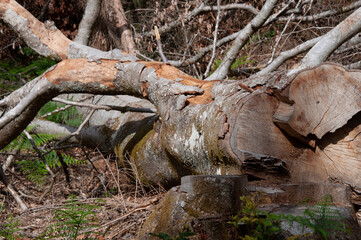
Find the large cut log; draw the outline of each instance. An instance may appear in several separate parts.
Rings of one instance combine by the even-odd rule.
[[[145,182],[170,186],[179,183],[180,177],[190,174],[237,174],[244,173],[272,181],[301,181],[324,182],[331,180],[346,183],[359,189],[361,181],[357,174],[360,169],[360,117],[361,101],[360,87],[361,71],[348,71],[340,66],[332,64],[324,64],[312,69],[305,70],[292,77],[279,73],[251,78],[244,81],[201,81],[190,76],[169,65],[156,62],[146,62],[129,58],[121,61],[97,59],[70,59],[64,60],[39,77],[0,101],[0,106],[7,112],[0,120],[0,143],[2,147],[28,124],[41,106],[55,96],[66,93],[87,93],[117,95],[124,94],[144,98],[151,102],[157,110],[157,115],[146,115],[115,119],[120,124],[118,129],[114,129],[109,138],[109,145],[113,146],[122,164],[132,166],[138,177]]]
[[[360,168],[360,106],[360,96],[359,92],[361,75],[360,71],[349,71],[340,66],[332,64],[325,64],[313,69],[309,69],[289,78],[281,74],[275,74],[261,78],[249,79],[242,83],[235,81],[216,82],[211,89],[211,101],[191,104],[190,100],[184,107],[170,106],[166,115],[160,117],[155,126],[142,140],[137,142],[132,149],[118,148],[118,156],[125,156],[127,151],[129,157],[143,177],[155,183],[159,182],[165,184],[179,181],[179,177],[188,174],[234,174],[243,172],[259,178],[274,181],[311,182],[326,182],[331,180],[349,184],[354,187],[361,187],[360,179],[357,175]],[[305,126],[315,132],[305,133],[293,126]],[[123,137],[117,145],[121,147]],[[311,108],[316,104],[317,108]]]
[[[361,119],[360,111],[361,107],[361,75],[360,71],[351,71],[335,64],[324,64],[316,68],[306,70],[298,74],[282,92],[280,97],[281,101],[274,116],[274,122],[289,135],[297,138],[301,141],[307,143],[314,153],[308,155],[307,159],[313,163],[310,167],[304,166],[302,171],[311,171],[315,166],[319,173],[324,172],[325,177],[334,181],[340,181],[351,185],[360,187],[361,179],[358,173],[361,169],[360,160],[361,162],[361,139],[359,135]]]

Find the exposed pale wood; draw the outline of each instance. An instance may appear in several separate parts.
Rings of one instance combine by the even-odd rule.
[[[273,122],[272,117],[278,106],[278,100],[274,97],[264,93],[250,95],[239,101],[236,105],[240,106],[238,112],[234,115],[236,118],[230,122],[231,129],[230,145],[232,150],[237,156],[241,163],[242,170],[249,174],[264,179],[273,180],[294,181],[310,181],[323,182],[327,180],[324,167],[316,169],[316,164],[313,160],[313,151],[296,138],[290,136],[277,127]]]
[[[348,121],[346,125],[332,133],[326,134],[322,140],[318,144],[319,147],[316,152],[316,160],[326,168],[328,177],[334,181],[346,183],[355,188],[361,189],[361,133],[361,111],[352,118],[352,119]]]
[[[361,71],[350,71],[338,65],[332,64],[324,64],[316,68],[306,70],[297,75],[289,86],[290,87],[283,92],[288,98],[291,103],[288,112],[283,111],[283,117],[280,108],[274,117],[276,122],[286,131],[291,135],[295,135],[289,130],[291,129],[303,136],[315,135],[320,140],[326,133],[335,131],[346,124],[353,116],[361,110]],[[279,106],[284,108],[284,104]]]

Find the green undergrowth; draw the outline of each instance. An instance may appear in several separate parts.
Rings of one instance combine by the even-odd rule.
[[[91,204],[83,203],[78,200],[72,195],[62,208],[56,209],[54,210],[53,219],[54,223],[49,226],[44,232],[40,239],[77,239],[77,236],[84,235],[85,239],[91,239],[90,234],[95,233],[91,230],[99,226],[98,221],[96,217],[96,210],[101,209],[101,205],[102,201],[98,200],[95,204]]]
[[[23,236],[22,235],[18,233],[20,229],[20,226],[19,221],[14,218],[13,215],[10,214],[0,225],[0,237],[1,237],[7,240],[13,240],[18,239]]]
[[[67,165],[80,165],[85,163],[67,154],[61,152],[57,152],[52,149],[54,139],[58,137],[57,135],[48,134],[44,133],[37,133],[36,126],[31,125],[26,128],[26,131],[30,133],[32,140],[28,139],[23,131],[19,136],[3,149],[0,152],[4,153],[10,151],[14,149],[20,149],[21,152],[26,152],[29,157],[27,159],[26,157],[21,160],[16,161],[15,165],[19,167],[28,180],[37,185],[41,187],[46,184],[49,173],[50,172],[46,169],[46,165],[50,167],[50,169],[55,169],[61,167],[61,161]],[[31,142],[33,140],[38,149],[41,153],[42,156],[39,156],[39,154],[34,148]],[[46,160],[44,161],[40,158],[42,157]]]
[[[97,233],[92,230],[100,226],[95,213],[100,210],[104,201],[96,200],[94,204],[84,203],[80,201],[73,196],[71,196],[60,208],[55,208],[53,211],[53,217],[50,225],[46,227],[40,236],[36,238],[37,240],[54,239],[61,239],[72,240],[79,239],[80,235],[84,239],[90,240],[91,239],[100,239],[96,237],[106,234]],[[20,239],[23,236],[18,232],[22,229],[18,220],[10,214],[0,225],[0,240],[1,238],[8,240]]]
[[[45,72],[48,68],[57,63],[56,61],[43,57],[39,55],[34,51],[28,47],[24,47],[16,49],[14,54],[12,58],[7,58],[0,61],[0,94],[2,94],[13,91],[20,87],[30,80],[35,78]]]
[[[62,124],[64,124],[75,127],[79,127],[82,122],[83,118],[83,115],[78,112],[75,106],[68,107],[67,108],[65,104],[53,102],[47,102],[39,111],[38,116],[41,116],[48,113],[54,112],[54,113],[50,115],[45,117],[47,120]]]
[[[254,195],[246,196],[241,197],[241,209],[239,214],[235,215],[229,223],[239,232],[239,238],[243,240],[258,240],[279,239],[279,235],[276,235],[281,232],[281,222],[287,222],[291,228],[294,223],[296,223],[302,226],[303,234],[286,238],[289,240],[297,239],[311,235],[310,233],[305,233],[305,229],[310,229],[313,236],[317,236],[327,240],[329,236],[334,235],[338,232],[342,232],[346,234],[350,233],[349,227],[345,222],[345,220],[335,206],[331,195],[326,195],[318,202],[312,205],[308,205],[302,216],[295,216],[288,214],[276,214],[265,212],[258,210],[258,196]]]
[[[241,66],[249,63],[253,63],[254,61],[247,56],[243,56],[241,57],[236,59],[234,63],[231,65],[231,69],[235,69]],[[211,73],[212,73],[221,65],[222,61],[223,60],[217,59],[216,58],[213,65],[213,69]]]

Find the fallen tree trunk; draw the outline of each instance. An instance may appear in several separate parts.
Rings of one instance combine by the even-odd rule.
[[[116,124],[110,123],[102,131],[124,165],[130,164],[144,182],[157,183],[169,186],[179,182],[181,176],[188,174],[238,174],[242,172],[256,177],[273,181],[302,181],[323,182],[331,180],[349,184],[355,188],[360,188],[361,180],[358,174],[360,167],[361,143],[360,145],[361,72],[348,70],[335,64],[323,64],[317,67],[304,70],[290,77],[281,72],[251,77],[243,81],[202,81],[189,76],[175,68],[158,62],[145,62],[116,50],[105,52],[83,46],[72,42],[53,26],[41,23],[13,0],[0,2],[0,17],[23,37],[28,45],[42,55],[63,60],[44,74],[0,101],[0,148],[4,147],[12,140],[31,122],[42,105],[57,95],[67,93],[88,93],[104,95],[129,95],[145,99],[154,104],[158,114],[141,114],[123,115],[112,118]]]
[[[348,70],[336,64],[324,64],[289,77],[282,73],[277,73],[248,79],[244,81],[203,81],[193,78],[166,64],[154,62],[102,60],[92,61],[85,59],[70,59],[63,61],[42,76],[0,101],[0,106],[4,109],[14,107],[1,118],[1,147],[3,147],[32,120],[40,106],[58,94],[79,92],[101,94],[126,94],[144,98],[152,102],[157,109],[158,115],[151,114],[122,121],[121,117],[117,120],[122,123],[110,140],[121,162],[125,165],[130,164],[144,182],[157,183],[167,186],[171,186],[179,182],[181,176],[188,174],[233,174],[246,173],[262,179],[298,182],[302,181],[323,182],[331,180],[342,182],[358,188],[361,186],[361,180],[357,175],[360,168],[360,100],[361,72]]]

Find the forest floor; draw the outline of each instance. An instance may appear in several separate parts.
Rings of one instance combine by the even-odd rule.
[[[157,188],[147,189],[118,166],[114,158],[105,156],[98,152],[91,151],[88,155],[94,165],[89,162],[79,149],[75,149],[74,154],[79,159],[84,160],[84,164],[76,164],[69,167],[69,181],[68,183],[62,168],[55,169],[56,179],[51,191],[40,201],[40,195],[51,185],[49,175],[42,186],[30,181],[26,173],[15,164],[6,171],[6,176],[21,195],[29,210],[23,212],[4,186],[0,182],[0,239],[60,239],[53,236],[67,228],[71,229],[66,231],[69,236],[76,228],[78,239],[85,239],[83,233],[91,231],[97,233],[98,239],[134,239],[148,215],[163,196],[165,191],[161,187]],[[4,162],[8,156],[0,155],[0,161]],[[58,214],[65,212],[69,214],[68,218]],[[75,221],[80,220],[80,225],[77,228]],[[48,231],[52,229],[57,229],[52,234]],[[80,214],[86,217],[83,219],[79,219]],[[71,237],[62,239],[76,239]]]

